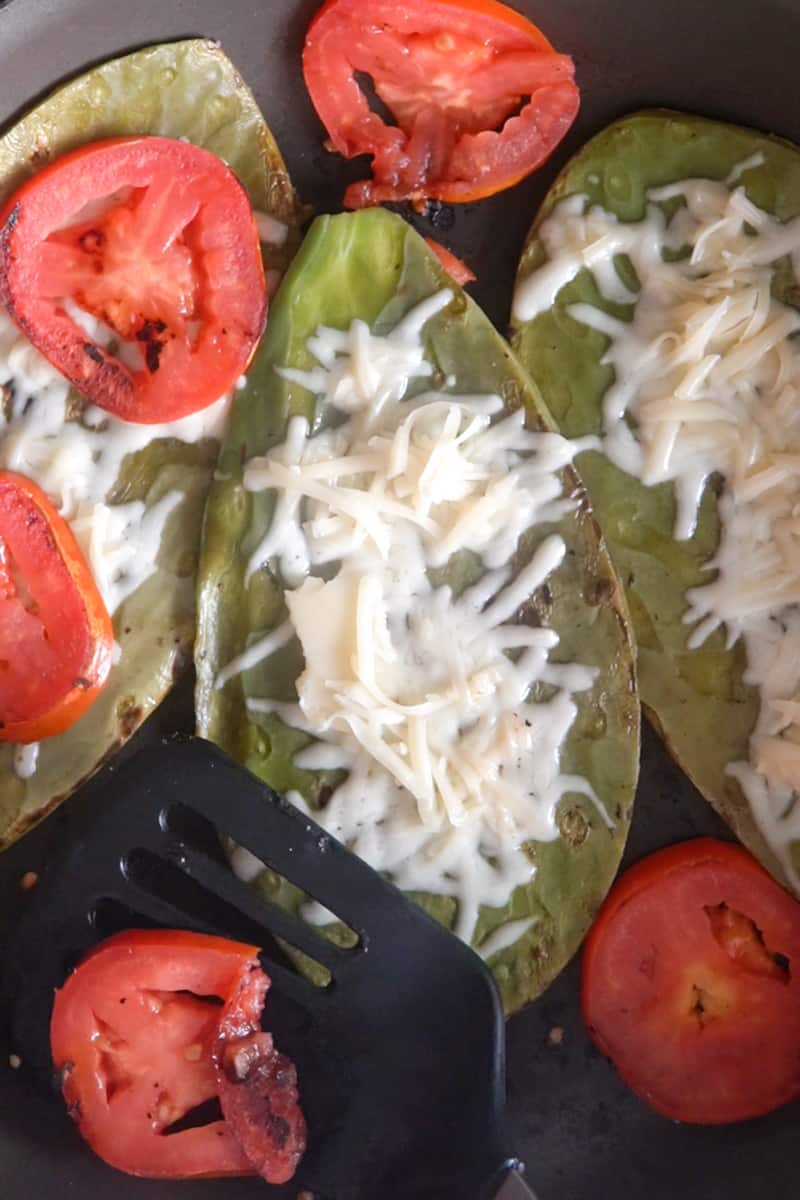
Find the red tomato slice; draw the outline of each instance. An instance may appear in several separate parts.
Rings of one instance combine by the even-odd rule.
[[[590,1035],[629,1086],[659,1113],[676,1120],[700,1124],[719,1124],[743,1120],[769,1112],[800,1094],[800,906],[742,847],[703,837],[652,854],[624,874],[611,891],[587,939],[583,960],[582,1004]]]
[[[352,184],[345,193],[345,206],[353,208],[408,198],[420,205],[426,197],[455,203],[476,200],[513,185],[543,163],[568,131],[579,109],[579,94],[570,57],[556,53],[542,33],[522,15],[495,0],[327,0],[307,32],[303,61],[304,75],[309,94],[336,150],[348,158],[363,154],[373,155],[373,179]],[[371,108],[356,74],[370,76],[377,98],[391,111],[398,124],[389,125]]]
[[[445,271],[453,278],[458,285],[462,287],[475,280],[476,276],[464,262],[439,242],[431,238],[425,238],[426,243],[436,255]]]
[[[106,682],[111,666],[114,640],[111,620],[75,536],[41,489],[28,478],[9,471],[0,471],[0,741],[31,742],[65,731],[91,706]]]
[[[130,931],[107,940],[86,957],[55,996],[51,1025],[51,1047],[55,1068],[62,1073],[62,1089],[69,1111],[91,1148],[110,1165],[136,1176],[180,1178],[253,1174],[253,1168],[225,1120],[169,1134],[171,1125],[218,1094],[212,1055],[218,1040],[221,1008],[208,998],[226,999],[235,994],[240,978],[258,970],[257,948],[225,939],[169,930]]]
[[[306,1147],[306,1124],[299,1106],[296,1071],[290,1060],[275,1050],[271,1035],[260,1030],[260,1019],[270,982],[262,970],[254,969],[240,976],[237,986],[229,998],[219,1024],[218,1038],[214,1056],[217,1072],[217,1089],[224,1118],[253,1166],[268,1182],[279,1184],[291,1179]]]
[[[29,339],[77,389],[93,403],[126,420],[141,423],[168,422],[204,408],[226,392],[248,365],[265,324],[266,294],[258,235],[247,195],[229,168],[216,156],[189,143],[160,137],[134,137],[97,142],[72,152],[36,174],[11,197],[0,216],[0,299]],[[113,333],[117,351],[92,339],[69,313],[70,302],[102,321]]]

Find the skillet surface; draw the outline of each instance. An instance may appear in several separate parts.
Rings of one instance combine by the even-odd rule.
[[[582,115],[548,167],[510,192],[452,214],[445,210],[437,235],[470,263],[480,278],[472,293],[502,329],[508,316],[511,282],[525,232],[558,167],[591,135],[621,114],[647,105],[665,105],[757,127],[800,141],[800,99],[795,72],[800,39],[800,0],[544,0],[512,0],[539,23],[559,49],[574,54],[583,95]],[[573,963],[541,1000],[513,1019],[508,1026],[509,1121],[540,1200],[748,1200],[756,1194],[782,1200],[796,1194],[798,1103],[764,1119],[729,1128],[684,1128],[653,1115],[628,1091],[588,1042],[579,1020],[577,963]],[[218,38],[256,94],[302,197],[319,211],[336,211],[345,183],[359,169],[325,154],[319,126],[304,91],[299,56],[304,30],[320,0],[8,0],[0,9],[0,122],[4,123],[53,85],[92,63],[147,43],[194,35]],[[269,1188],[254,1180],[204,1181],[190,1185],[147,1182],[112,1173],[83,1146],[58,1100],[37,1095],[8,1064],[8,1049],[0,1028],[0,1194],[4,1200],[51,1200],[90,1194],[122,1200],[289,1200],[297,1188]],[[642,772],[627,861],[675,840],[725,830],[669,759],[652,733],[645,729]],[[0,858],[0,925],[13,920],[23,900],[18,879],[46,862],[49,848],[62,844],[77,813],[93,804],[89,788]],[[135,739],[136,745],[191,726],[191,690],[187,680]],[[547,1041],[554,1026],[564,1030],[560,1046]]]

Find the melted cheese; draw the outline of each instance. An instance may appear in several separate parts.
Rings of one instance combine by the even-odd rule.
[[[758,824],[798,889],[800,881],[790,855],[790,843],[800,840],[800,620],[800,390],[800,313],[772,296],[774,264],[779,260],[800,279],[800,218],[783,223],[756,207],[736,181],[764,159],[755,155],[736,167],[725,184],[696,178],[651,191],[645,219],[627,225],[578,196],[567,199],[542,225],[541,236],[550,261],[516,290],[514,309],[519,320],[528,320],[551,304],[560,288],[585,267],[593,271],[601,293],[609,299],[636,303],[632,321],[618,320],[590,304],[572,304],[569,315],[609,338],[603,361],[614,368],[614,381],[604,396],[604,451],[614,463],[646,484],[673,483],[677,502],[675,537],[685,540],[694,532],[699,503],[709,476],[717,471],[726,481],[719,505],[721,536],[717,552],[707,564],[709,582],[688,592],[685,622],[692,627],[689,647],[697,647],[722,626],[729,647],[743,638],[748,662],[745,681],[760,691],[760,711],[750,745],[749,762],[731,764],[728,771],[740,781]],[[625,253],[634,267],[641,290],[630,293],[615,270],[614,255]],[[663,204],[680,202],[669,219]]]
[[[69,383],[43,358],[4,313],[0,314],[0,467],[26,475],[40,485],[70,525],[83,550],[109,612],[113,613],[155,570],[165,524],[182,499],[181,491],[172,490],[150,505],[137,500],[117,505],[108,500],[126,459],[158,439],[175,438],[188,443],[222,436],[229,402],[226,397],[201,412],[166,424],[140,425],[124,422],[92,406],[86,408],[80,420],[69,419],[70,393]],[[35,753],[20,752],[15,769],[25,779],[35,772]],[[89,315],[72,308],[92,337],[104,338],[103,328]]]
[[[269,657],[278,649],[289,642],[294,635],[294,630],[288,621],[276,629],[255,640],[246,649],[223,668],[219,671],[214,685],[217,690],[223,688],[230,679],[251,668]]]
[[[515,887],[530,882],[534,869],[524,845],[557,838],[556,809],[562,794],[572,790],[598,801],[587,781],[561,774],[560,753],[577,711],[573,695],[592,687],[595,671],[580,665],[549,662],[559,637],[553,630],[517,620],[520,605],[558,568],[567,548],[559,535],[543,535],[528,564],[513,578],[510,565],[525,531],[557,520],[576,505],[563,492],[558,472],[581,447],[553,434],[526,431],[522,410],[503,416],[500,397],[425,391],[433,370],[424,353],[423,326],[453,298],[444,290],[415,308],[387,336],[377,336],[360,320],[344,331],[321,328],[308,344],[317,364],[310,371],[280,371],[342,414],[342,424],[313,435],[303,417],[290,420],[285,443],[245,465],[245,487],[275,492],[274,519],[248,565],[251,574],[268,564],[282,575],[291,625],[306,657],[294,705],[264,697],[248,700],[251,714],[274,713],[315,739],[295,760],[302,769],[345,769],[347,776],[317,817],[329,831],[406,889],[454,896],[458,902],[457,931],[470,940],[481,905],[505,905]],[[481,560],[486,571],[458,596],[430,574],[459,554]],[[323,921],[330,915],[312,905],[310,916]]]
[[[14,772],[20,779],[30,779],[35,773],[38,761],[40,745],[37,741],[23,745],[16,746],[14,753]]]
[[[254,211],[253,215],[260,241],[278,248],[282,247],[287,241],[289,230],[289,226],[265,211]]]
[[[508,922],[502,925],[492,932],[483,940],[478,948],[478,952],[486,962],[514,944],[530,930],[539,920],[535,917],[529,917]]]

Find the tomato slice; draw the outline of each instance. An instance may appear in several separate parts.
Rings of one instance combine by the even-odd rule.
[[[307,88],[335,149],[348,158],[363,154],[373,155],[373,180],[350,184],[343,202],[350,208],[409,198],[421,207],[425,197],[454,203],[475,200],[513,185],[543,163],[568,131],[579,109],[572,59],[556,52],[538,28],[516,11],[494,0],[327,0],[308,29],[302,64]],[[397,121],[391,125],[372,109],[357,76],[369,75],[376,95]]]
[[[582,1009],[591,1037],[630,1087],[658,1112],[675,1120],[700,1124],[718,1124],[744,1120],[770,1111],[800,1094],[800,906],[742,847],[703,837],[652,854],[624,874],[611,891],[587,939],[583,958]]]
[[[112,661],[114,638],[110,617],[81,550],[68,525],[34,481],[15,473],[0,469],[0,741],[31,742],[65,731],[92,705],[107,680]]]
[[[51,1020],[51,1047],[55,1068],[61,1072],[64,1099],[86,1142],[110,1165],[137,1176],[180,1178],[253,1174],[253,1167],[224,1119],[170,1133],[170,1126],[217,1095],[217,1078],[212,1056],[218,1040],[221,1008],[211,997],[225,1001],[236,992],[239,979],[259,970],[256,947],[219,938],[171,930],[129,931],[105,941],[83,960],[56,995]]]
[[[258,235],[247,195],[230,169],[215,155],[189,143],[161,137],[133,137],[93,143],[64,156],[32,177],[10,199],[0,215],[0,299],[28,338],[86,398],[120,418],[137,423],[169,422],[204,408],[224,394],[247,367],[263,330],[267,302]],[[103,322],[111,342],[88,335],[73,306]]]
[[[431,238],[425,238],[426,243],[437,256],[442,267],[455,281],[458,285],[462,287],[476,280],[476,276],[464,262],[439,242]]]
[[[220,1020],[214,1059],[217,1071],[217,1089],[224,1117],[254,1168],[269,1182],[279,1184],[291,1179],[306,1147],[306,1124],[299,1106],[296,1071],[290,1060],[276,1050],[270,1034],[260,1030],[260,1018],[269,984],[264,971],[252,969],[240,977]]]

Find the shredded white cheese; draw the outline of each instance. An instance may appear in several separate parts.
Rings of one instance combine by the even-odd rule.
[[[113,615],[126,598],[154,573],[166,521],[184,497],[179,490],[171,490],[149,505],[139,501],[111,505],[107,501],[126,459],[160,438],[175,438],[188,443],[222,436],[229,403],[227,396],[199,413],[166,424],[142,425],[124,422],[95,407],[86,408],[81,420],[67,420],[70,385],[40,354],[2,311],[0,315],[0,467],[23,474],[39,484],[69,523],[81,545],[108,610]],[[28,778],[36,771],[36,752],[22,748],[14,766],[19,777]],[[102,328],[90,315],[74,309],[91,336],[103,337]]]
[[[221,689],[231,679],[268,658],[278,649],[289,642],[294,636],[294,630],[290,622],[285,622],[276,629],[255,640],[249,647],[219,671],[214,685],[216,689]]]
[[[41,356],[4,313],[0,312],[0,385],[8,398],[0,409],[0,467],[26,475],[39,484],[71,525],[90,563],[107,607],[112,614],[123,600],[153,572],[164,526],[170,512],[181,501],[181,494],[174,491],[146,509],[141,501],[109,506],[107,498],[117,480],[124,460],[160,438],[174,438],[187,442],[221,437],[229,403],[227,396],[201,412],[171,423],[142,425],[122,421],[97,408],[89,407],[80,421],[66,420],[70,384]]]
[[[587,781],[560,773],[561,748],[576,716],[574,694],[592,687],[594,669],[549,661],[559,637],[552,629],[520,622],[517,611],[560,564],[567,548],[559,535],[542,536],[525,566],[510,569],[524,532],[574,509],[556,472],[581,448],[554,434],[526,431],[521,410],[504,416],[500,397],[421,391],[432,375],[421,331],[453,298],[444,290],[415,308],[386,336],[376,336],[359,320],[343,331],[321,328],[308,344],[318,366],[280,372],[342,414],[342,424],[312,435],[304,418],[291,419],[284,444],[245,465],[245,487],[275,492],[274,518],[248,566],[251,574],[269,562],[283,577],[291,626],[301,642],[306,666],[297,683],[298,703],[290,705],[263,696],[248,700],[250,713],[275,713],[316,740],[295,759],[298,767],[346,770],[347,776],[316,819],[374,866],[390,873],[402,888],[454,896],[458,902],[457,932],[470,940],[481,905],[504,905],[515,887],[528,882],[534,872],[524,844],[557,838],[556,807],[565,792],[580,792],[602,807]],[[467,551],[487,570],[459,596],[432,581],[431,572]]]
[[[697,647],[722,626],[729,647],[743,637],[748,665],[744,681],[760,690],[760,713],[751,739],[749,760],[728,767],[745,791],[757,823],[800,890],[789,847],[800,837],[800,557],[800,314],[773,297],[774,265],[781,259],[795,280],[800,279],[800,219],[782,223],[753,204],[742,186],[731,188],[745,171],[765,161],[759,154],[738,165],[726,183],[690,179],[650,192],[646,219],[626,225],[578,195],[563,202],[541,228],[549,263],[517,289],[515,315],[526,321],[553,302],[560,287],[588,266],[605,298],[636,304],[632,321],[617,320],[588,303],[571,305],[570,315],[609,338],[603,361],[614,367],[614,381],[604,397],[604,451],[613,462],[648,485],[672,481],[677,503],[675,537],[691,537],[706,482],[715,471],[726,481],[719,505],[722,530],[718,551],[706,565],[713,578],[689,592],[685,621],[694,627],[688,645]],[[613,256],[626,253],[635,270],[641,290],[630,293],[617,272]],[[661,205],[681,202],[669,220]]]
[[[481,942],[478,951],[482,958],[487,962],[492,958],[513,945],[531,929],[537,922],[537,917],[528,917],[505,923],[494,930]]]

